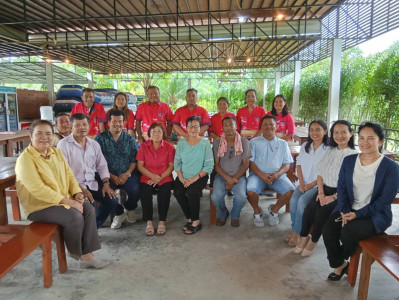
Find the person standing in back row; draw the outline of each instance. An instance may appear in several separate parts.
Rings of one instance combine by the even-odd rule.
[[[199,118],[202,124],[199,133],[200,136],[203,136],[208,129],[211,124],[208,112],[204,108],[197,105],[198,95],[198,91],[195,89],[188,89],[186,93],[186,100],[187,104],[184,106],[177,109],[173,117],[172,124],[173,122],[173,129],[179,137],[188,137],[189,135],[186,127],[186,123],[187,119],[194,116]]]
[[[136,112],[136,130],[138,138],[138,143],[141,144],[149,139],[148,130],[152,123],[158,122],[163,124],[166,130],[166,139],[170,139],[171,134],[172,130],[172,122],[173,114],[168,104],[161,102],[160,97],[160,89],[156,86],[149,86],[147,90],[147,95],[148,101],[139,105]]]
[[[83,103],[76,103],[71,112],[71,116],[77,113],[82,113],[89,117],[90,121],[90,129],[88,135],[91,137],[93,137],[100,133],[105,131],[105,123],[107,123],[107,117],[103,105],[100,103],[94,103],[95,97],[95,93],[93,89],[89,88],[84,88],[82,94]]]

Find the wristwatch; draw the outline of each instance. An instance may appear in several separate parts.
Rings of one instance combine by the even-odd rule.
[[[105,181],[104,180],[103,184],[108,184],[109,186],[110,182],[109,180]]]

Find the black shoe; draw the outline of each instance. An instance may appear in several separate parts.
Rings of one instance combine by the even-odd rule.
[[[343,268],[341,274],[339,275],[333,272],[329,274],[328,279],[329,280],[334,281],[338,281],[342,278],[344,274],[348,274],[349,265],[349,261],[346,266],[346,267]]]

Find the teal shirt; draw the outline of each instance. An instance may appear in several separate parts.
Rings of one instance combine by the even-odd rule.
[[[211,146],[208,140],[203,139],[197,144],[191,147],[187,142],[185,138],[179,140],[177,145],[176,152],[174,160],[174,167],[176,171],[181,170],[183,175],[183,179],[187,179],[196,175],[202,171],[206,172],[209,174],[213,171],[214,163],[213,155],[212,151]]]

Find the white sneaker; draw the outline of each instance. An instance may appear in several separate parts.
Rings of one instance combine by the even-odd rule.
[[[273,213],[271,210],[272,205],[271,203],[268,207],[268,221],[271,226],[274,226],[279,224],[279,214],[277,213]]]
[[[82,269],[89,268],[100,269],[104,268],[110,264],[110,262],[105,260],[102,260],[94,257],[90,260],[86,261],[80,260],[79,263],[79,268]]]
[[[111,228],[114,229],[119,229],[122,225],[126,218],[126,213],[121,214],[123,215],[115,216],[111,225]]]
[[[254,213],[253,217],[254,225],[257,227],[264,227],[264,225],[265,225],[263,220],[262,218],[262,214],[257,214],[255,215]]]
[[[127,211],[127,222],[131,223],[135,223],[136,221],[136,215],[134,210],[130,210],[132,211]]]

